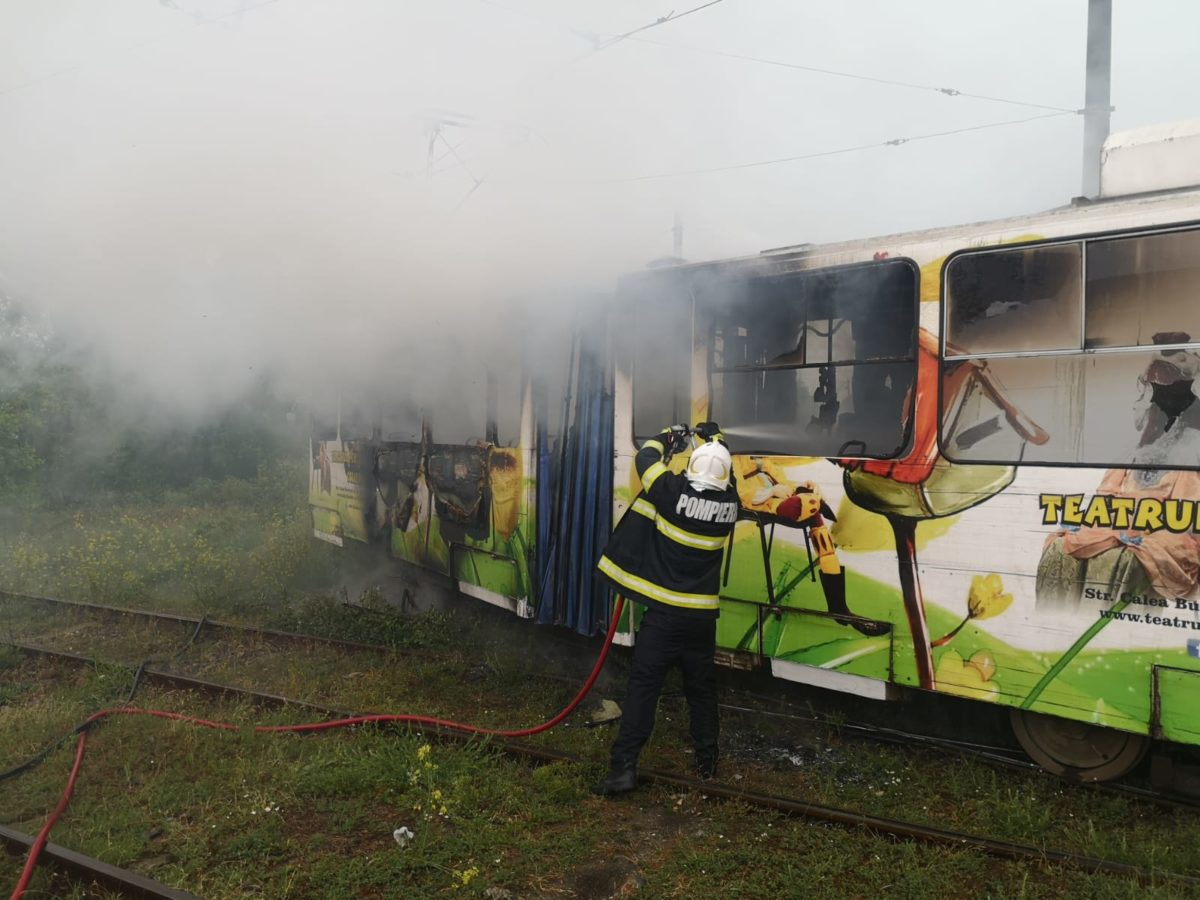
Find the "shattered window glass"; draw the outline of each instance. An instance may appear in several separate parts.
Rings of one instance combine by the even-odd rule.
[[[899,261],[812,271],[710,286],[705,295],[705,309],[711,316],[711,362],[712,416],[719,421],[735,452],[757,452],[796,455],[892,458],[905,451],[910,417],[910,394],[915,374],[917,325],[915,272],[909,262]]]
[[[946,266],[946,356],[1007,352],[1080,349],[1081,345],[1082,249],[1078,243],[1045,247],[1003,250],[955,257]]]

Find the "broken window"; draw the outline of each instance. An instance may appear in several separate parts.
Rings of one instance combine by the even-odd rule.
[[[479,444],[486,441],[490,432],[488,417],[489,379],[486,369],[480,365],[472,365],[459,358],[440,374],[442,380],[435,385],[430,385],[432,398],[428,400],[429,422],[433,443],[447,445]]]
[[[811,456],[896,457],[904,451],[908,440],[909,398],[916,370],[917,282],[915,266],[905,260],[894,261],[744,280],[709,287],[705,294],[705,319],[711,322],[710,346],[712,414],[728,436],[735,451]]]
[[[491,427],[488,441],[498,446],[513,447],[519,444],[524,397],[524,385],[520,368],[514,365],[497,372],[491,378],[492,386],[489,404],[489,419]]]
[[[618,332],[628,343],[629,355],[626,360],[632,379],[634,438],[640,440],[656,435],[664,426],[692,421],[693,298],[691,288],[680,275],[665,273],[631,288],[623,298],[624,306]]]
[[[382,412],[381,429],[382,440],[389,442],[419,443],[421,439],[422,415],[419,406],[408,400],[399,400],[384,405]]]
[[[1079,349],[1081,337],[1081,301],[1082,249],[1079,243],[1027,249],[1013,249],[956,257],[946,267],[946,355],[977,355],[1002,352]]]
[[[342,441],[359,441],[372,439],[376,432],[379,410],[378,404],[369,401],[355,402],[343,397],[340,407],[339,428],[339,436]]]

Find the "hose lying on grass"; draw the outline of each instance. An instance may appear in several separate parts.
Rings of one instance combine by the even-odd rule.
[[[604,642],[592,671],[574,698],[555,716],[543,723],[529,728],[508,730],[489,728],[432,717],[410,714],[375,714],[297,725],[253,726],[257,733],[308,733],[365,724],[403,723],[439,727],[473,734],[511,738],[528,737],[548,730],[559,724],[577,708],[591,690],[606,660],[624,605],[624,598],[618,596]],[[50,832],[71,799],[84,756],[88,731],[110,716],[119,715],[142,715],[182,722],[196,726],[226,731],[240,730],[239,725],[208,720],[167,711],[128,706],[103,709],[88,717],[76,730],[79,734],[74,762],[66,785],[58,803],[41,828],[31,848],[19,880],[10,900],[20,900],[27,889],[40,854],[48,839]]]

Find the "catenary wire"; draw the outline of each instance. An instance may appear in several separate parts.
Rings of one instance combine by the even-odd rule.
[[[724,0],[709,0],[709,2],[677,14],[673,11],[667,15],[645,25],[602,41],[595,47],[596,51],[603,50],[646,30],[672,22],[715,5]]]
[[[665,48],[710,55],[771,66],[885,85],[932,92],[951,97],[959,97],[1060,112],[1077,112],[1077,110],[1055,105],[1039,103],[965,91],[954,88],[868,75],[737,53],[710,48],[685,45],[641,37],[630,37],[632,41]]]
[[[480,3],[512,15],[529,19],[563,30],[578,38],[589,40],[599,48],[623,39],[669,49],[716,56],[736,60],[889,86],[932,92],[944,96],[965,98],[1052,111],[1070,112],[1075,111],[1066,107],[962,90],[956,88],[863,74],[705,47],[668,42],[634,35],[654,25],[662,24],[684,16],[669,16],[654,23],[616,37],[604,38],[590,31],[556,19],[550,19],[498,3],[493,0],[476,0]]]
[[[978,131],[1023,124],[1035,121],[1071,115],[1080,115],[1079,111],[1071,110],[1037,115],[1015,120],[1007,120],[888,140],[817,152],[728,165],[609,179],[605,183],[626,183],[711,174],[814,159],[903,144]]]

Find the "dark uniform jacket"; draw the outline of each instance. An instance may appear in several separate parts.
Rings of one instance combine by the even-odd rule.
[[[647,441],[634,459],[643,489],[619,522],[597,567],[626,597],[648,605],[695,617],[717,618],[723,551],[738,516],[738,496],[733,480],[725,491],[693,489],[685,475],[669,472],[662,461],[665,437]]]

